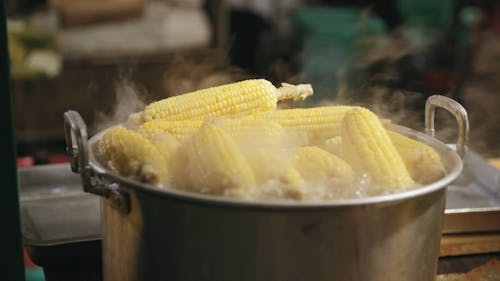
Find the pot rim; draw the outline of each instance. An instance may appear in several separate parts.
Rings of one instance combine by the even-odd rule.
[[[433,147],[439,154],[446,169],[447,175],[436,182],[405,191],[382,195],[351,199],[327,200],[294,201],[286,200],[265,200],[257,201],[237,199],[218,195],[201,194],[177,189],[169,187],[161,188],[139,182],[123,177],[108,169],[98,161],[94,154],[94,147],[98,140],[103,136],[105,132],[113,127],[108,128],[98,133],[89,139],[87,147],[89,148],[89,163],[92,169],[98,174],[121,185],[131,188],[136,191],[173,200],[208,205],[220,205],[230,207],[255,208],[262,209],[287,209],[291,210],[324,208],[343,207],[366,205],[389,204],[422,196],[432,193],[445,188],[460,175],[463,167],[462,160],[456,151],[452,149],[453,145],[448,145],[427,134],[402,126],[393,124],[386,124],[387,127],[408,137],[415,139]]]

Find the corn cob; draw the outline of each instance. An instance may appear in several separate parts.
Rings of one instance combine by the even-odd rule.
[[[200,127],[204,121],[202,120],[193,120],[171,121],[161,120],[160,119],[146,122],[140,125],[138,131],[149,138],[151,138],[160,133],[167,133],[173,136],[178,139],[182,139],[190,136],[194,134]]]
[[[98,151],[108,162],[110,167],[121,175],[145,183],[159,186],[163,185],[168,178],[168,172],[166,162],[159,150],[146,138],[134,131],[125,128],[117,127],[111,129],[105,133],[98,143]]]
[[[255,134],[261,136],[273,136],[281,134],[281,127],[278,123],[265,119],[249,117],[245,117],[243,118],[217,118],[211,119],[205,122],[212,123],[223,129],[228,133],[235,136],[242,135]],[[158,133],[166,132],[180,139],[193,135],[205,121],[199,120],[168,121],[164,120],[154,120],[143,123],[139,128],[139,131],[150,138]]]
[[[356,107],[345,114],[342,124],[342,135],[343,151],[346,159],[353,167],[357,173],[366,173],[370,176],[372,184],[385,188],[398,189],[404,189],[412,185],[413,182],[404,163],[390,139],[386,131],[377,116],[366,108]]]
[[[342,152],[342,138],[339,136],[337,136],[332,138],[326,139],[320,147],[321,148],[331,153],[340,157],[342,157],[343,153]]]
[[[283,128],[298,132],[302,132],[307,135],[307,139],[311,142],[319,142],[332,137],[339,136],[340,134],[341,123],[345,113],[351,109],[351,106],[327,106],[323,107],[290,109],[277,110],[266,114],[267,117],[283,126]]]
[[[304,179],[315,181],[324,180],[334,178],[342,179],[348,181],[354,180],[355,174],[349,164],[340,158],[316,146],[309,146],[307,147],[301,147],[296,149],[296,155],[294,163],[295,166]]]
[[[233,189],[226,193],[226,195],[240,199],[277,200],[284,200],[288,199],[295,200],[301,200],[304,196],[305,190],[301,176],[289,160],[290,156],[276,150],[267,148],[245,149],[245,155],[256,178],[257,187],[252,189]]]
[[[208,122],[212,123],[221,128],[232,135],[238,136],[245,135],[272,136],[276,136],[280,134],[282,129],[281,125],[276,122],[267,119],[255,118],[252,116],[241,118],[217,118],[209,120]]]
[[[388,133],[393,143],[405,164],[412,178],[417,182],[423,184],[429,184],[445,176],[446,172],[439,155],[433,148],[423,143],[400,134],[393,131],[387,130]]]
[[[153,138],[152,136],[151,141],[156,147],[164,158],[167,164],[171,163],[174,160],[176,152],[179,150],[179,145],[180,147],[179,141],[173,136],[167,133],[158,133]]]
[[[177,120],[203,120],[211,117],[228,116],[240,116],[247,115],[258,112],[264,112],[274,110],[278,101],[286,99],[303,99],[312,94],[312,87],[308,84],[304,84],[296,86],[284,83],[281,88],[277,89],[269,81],[262,79],[252,79],[215,87],[204,89],[154,102],[145,107],[144,112],[132,115],[130,119],[134,120],[137,123],[159,119],[172,121]]]
[[[296,168],[292,165],[287,156],[279,152],[270,149],[260,148],[247,151],[245,154],[254,173],[258,185],[262,184],[270,180],[275,179],[279,180],[282,183],[301,187],[302,183],[302,178]]]
[[[159,133],[151,138],[151,142],[156,146],[164,158],[170,175],[168,183],[169,183],[171,187],[178,189],[186,189],[189,184],[187,180],[190,177],[186,168],[187,164],[185,148],[184,143],[179,141],[178,139],[171,135],[167,133]]]
[[[227,190],[241,188],[250,188],[256,185],[255,178],[249,165],[246,159],[232,138],[221,129],[212,124],[205,124],[200,129],[189,141],[187,146],[188,168],[190,172],[191,186],[188,188],[194,191],[213,194],[222,194]]]

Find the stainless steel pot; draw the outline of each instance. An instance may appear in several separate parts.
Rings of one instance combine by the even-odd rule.
[[[360,199],[319,202],[247,202],[174,190],[162,190],[124,178],[110,171],[95,158],[94,147],[104,131],[87,140],[86,127],[78,112],[70,111],[65,113],[65,124],[68,152],[71,157],[73,171],[80,173],[84,190],[102,196],[103,214],[103,252],[105,280],[149,280],[236,281],[257,280],[261,281],[336,280],[430,281],[435,279],[443,218],[446,186],[458,176],[462,168],[462,161],[456,152],[432,137],[434,130],[434,114],[436,107],[442,107],[455,115],[459,125],[459,138],[456,149],[461,155],[465,152],[468,132],[467,113],[457,102],[442,96],[432,96],[426,102],[426,130],[431,136],[397,125],[391,125],[392,129],[430,145],[438,151],[446,167],[447,176],[430,185],[400,193]]]

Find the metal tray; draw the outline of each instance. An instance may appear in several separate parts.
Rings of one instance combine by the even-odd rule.
[[[500,231],[500,171],[491,165],[482,157],[473,151],[469,150],[464,157],[464,166],[463,171],[459,178],[451,185],[447,188],[445,217],[443,229],[444,234]]]
[[[101,219],[100,203],[98,197],[83,192],[80,177],[76,174],[72,173],[69,164],[53,164],[22,168],[18,170],[22,231],[24,245],[32,261],[37,265],[42,266],[46,280],[73,280],[77,281],[90,280],[102,280]]]
[[[25,245],[40,246],[46,246],[77,242],[90,241],[101,239],[101,232],[100,221],[101,215],[99,199],[93,195],[83,192],[79,175],[72,173],[69,164],[52,164],[23,168],[19,168],[18,174],[19,180],[20,205],[23,239]]]

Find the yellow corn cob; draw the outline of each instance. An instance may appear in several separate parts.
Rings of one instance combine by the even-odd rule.
[[[173,121],[159,120],[161,119],[149,121],[144,123],[139,126],[139,132],[149,138],[151,138],[159,133],[167,133],[179,139],[191,136],[200,128],[204,121],[202,120],[191,120]]]
[[[98,149],[100,153],[108,162],[110,167],[121,175],[141,182],[159,186],[163,185],[168,178],[168,172],[166,162],[159,150],[147,139],[138,133],[134,131],[125,128],[117,127],[111,129],[105,133],[98,143]]]
[[[281,127],[278,123],[265,119],[249,117],[245,117],[241,118],[214,118],[205,122],[213,123],[228,133],[236,136],[253,134],[261,136],[273,136],[281,134]],[[156,135],[158,133],[166,132],[178,138],[184,138],[193,135],[205,121],[199,120],[168,121],[164,120],[151,120],[140,125],[139,131],[143,134],[149,137]]]
[[[278,101],[286,99],[303,99],[312,94],[312,86],[305,84],[296,86],[284,83],[282,87],[278,89],[265,79],[252,79],[215,87],[204,89],[154,102],[145,107],[143,114],[135,114],[130,117],[137,122],[161,119],[172,121],[177,120],[203,120],[211,117],[228,116],[240,116],[247,115],[258,112],[264,112],[274,110]]]
[[[325,180],[331,178],[343,179],[349,181],[354,180],[355,174],[349,164],[340,158],[316,146],[310,146],[306,147],[301,147],[296,149],[296,155],[294,163],[295,166],[304,179],[316,181],[321,180]]]
[[[272,120],[282,125],[286,129],[299,132],[303,132],[307,134],[307,138],[312,142],[319,142],[326,139],[340,135],[341,123],[345,113],[353,108],[350,106],[327,106],[323,107],[290,109],[279,110],[273,111],[266,115]]]
[[[205,124],[200,129],[188,142],[187,148],[188,166],[190,172],[191,186],[188,188],[198,192],[216,194],[222,194],[227,190],[241,188],[250,188],[256,185],[255,178],[249,165],[246,159],[236,144],[230,136],[221,129],[212,124]]]
[[[376,115],[366,108],[356,107],[345,114],[342,124],[342,141],[345,158],[353,167],[356,172],[361,173],[366,173],[370,176],[372,183],[384,188],[395,189],[404,189],[412,185],[413,182],[404,163],[390,139],[382,124]]]
[[[433,148],[423,143],[400,134],[393,131],[387,130],[388,133],[393,143],[404,162],[412,178],[417,182],[423,184],[431,183],[445,176],[446,172],[439,155]]]

